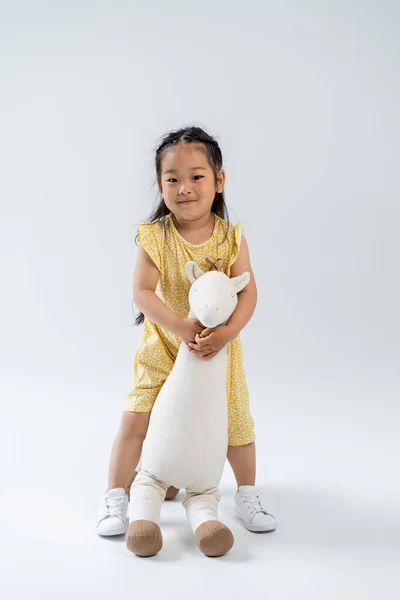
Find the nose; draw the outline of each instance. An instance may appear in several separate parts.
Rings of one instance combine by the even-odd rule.
[[[210,306],[210,310],[213,310],[218,311],[218,306],[216,302],[216,301],[212,302],[211,302],[205,305],[205,307],[207,310]]]
[[[207,309],[211,311],[216,311],[218,310],[219,302],[218,298],[207,298],[205,305],[205,309]]]
[[[220,320],[218,312],[219,308],[219,302],[217,298],[209,298],[203,306],[199,311],[199,320],[207,327],[214,327],[218,325]]]
[[[189,193],[191,193],[190,186],[183,182],[182,183],[179,189],[179,193],[180,195],[184,194],[185,195]]]

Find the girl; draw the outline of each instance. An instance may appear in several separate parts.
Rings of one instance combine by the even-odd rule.
[[[161,198],[159,205],[147,221],[141,221],[138,227],[139,248],[133,286],[134,302],[141,312],[136,319],[136,324],[144,323],[142,335],[133,360],[133,383],[111,453],[108,490],[101,500],[96,531],[101,535],[118,535],[126,532],[129,524],[127,514],[130,488],[135,476],[153,404],[174,363],[181,342],[185,343],[194,352],[201,353],[203,360],[209,360],[228,343],[228,362],[226,386],[228,403],[229,443],[227,457],[235,476],[238,488],[235,497],[235,514],[250,531],[273,531],[276,527],[275,517],[266,510],[260,491],[255,486],[256,466],[254,424],[249,409],[248,392],[243,365],[240,332],[253,315],[257,300],[257,289],[250,262],[248,247],[239,223],[235,226],[229,223],[224,196],[225,172],[222,168],[222,156],[218,143],[200,127],[188,127],[168,134],[156,151],[155,167]],[[188,296],[190,283],[185,273],[185,264],[190,260],[195,260],[203,271],[209,270],[216,259],[223,270],[230,278],[249,270],[251,277],[250,282],[238,296],[238,304],[227,324],[211,329],[205,328],[198,320],[186,317],[189,311]],[[179,491],[170,487],[166,499],[174,498]]]

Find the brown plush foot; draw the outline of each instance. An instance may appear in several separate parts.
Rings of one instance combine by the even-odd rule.
[[[196,543],[201,551],[207,556],[214,557],[221,556],[228,552],[232,547],[234,543],[234,538],[230,529],[218,520],[210,520],[203,523],[196,529],[195,536]]]
[[[144,520],[138,520],[130,523],[126,536],[126,544],[129,550],[130,550],[138,556],[147,557],[155,555],[162,549],[163,541],[161,531],[158,525],[152,521]]]
[[[165,498],[165,500],[171,500],[175,499],[180,490],[172,486],[170,486],[167,490]]]

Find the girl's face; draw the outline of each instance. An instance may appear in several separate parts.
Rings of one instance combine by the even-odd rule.
[[[187,144],[183,143],[166,151],[161,164],[161,177],[159,184],[165,204],[176,217],[185,220],[196,220],[210,212],[216,192],[222,192],[225,181],[225,172],[221,168],[216,181],[213,171],[208,163],[206,150],[202,144]]]

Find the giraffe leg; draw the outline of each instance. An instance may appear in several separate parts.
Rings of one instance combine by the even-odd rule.
[[[158,553],[162,548],[163,543],[162,534],[158,523],[160,518],[161,506],[164,500],[168,484],[159,480],[151,474],[141,470],[135,478],[131,489],[130,512],[130,522],[128,530],[126,534],[126,545],[134,554],[144,557],[152,556]]]
[[[202,492],[191,492],[189,487],[183,502],[189,522],[195,535],[196,542],[200,550],[207,556],[213,557],[225,555],[232,547],[234,543],[234,538],[231,530],[218,519],[217,514],[217,509],[220,498],[220,496],[217,488],[211,488]]]

